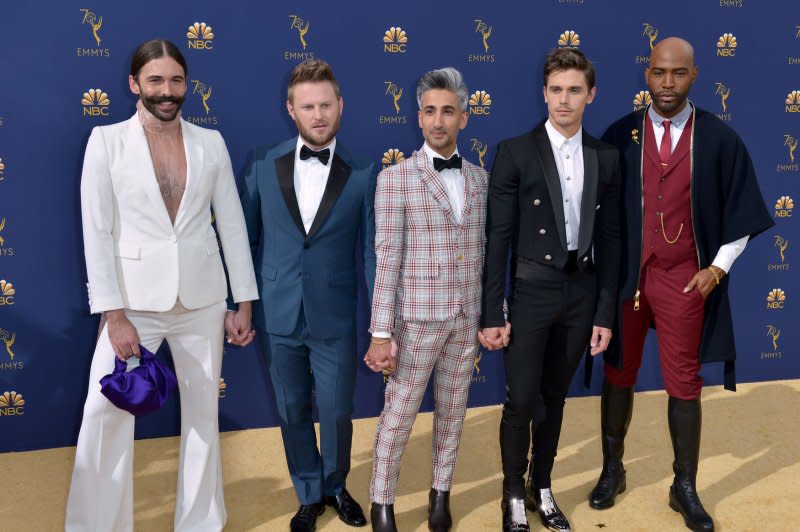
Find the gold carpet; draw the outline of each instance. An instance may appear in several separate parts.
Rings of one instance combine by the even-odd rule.
[[[703,391],[704,421],[698,486],[705,505],[720,531],[800,530],[793,510],[800,500],[800,380],[740,385],[735,394],[714,386]],[[586,499],[601,469],[598,397],[568,399],[559,453],[554,472],[553,491],[575,530],[634,531],[685,530],[681,517],[666,506],[671,476],[671,449],[666,419],[665,392],[638,393],[625,454],[629,488],[609,511],[590,510]],[[278,428],[225,433],[221,436],[228,522],[227,531],[285,531],[298,503],[289,480]],[[61,448],[42,451],[0,454],[0,531],[63,531],[63,516],[75,448]],[[501,522],[500,503],[501,478],[498,442],[499,406],[472,409],[468,412],[451,498],[456,531],[499,530]],[[171,528],[176,480],[177,441],[176,437],[137,441],[135,459],[135,506],[137,531],[167,531]],[[425,530],[427,495],[430,484],[431,414],[419,415],[404,458],[395,508],[400,531]],[[347,487],[367,511],[375,418],[355,421],[352,468]],[[318,531],[350,531],[329,508],[318,522]],[[542,529],[536,515],[529,514],[533,531]]]

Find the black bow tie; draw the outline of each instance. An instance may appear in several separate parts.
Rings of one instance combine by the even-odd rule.
[[[330,158],[330,149],[328,148],[319,151],[315,151],[311,149],[307,146],[303,145],[300,151],[300,160],[306,160],[312,157],[316,157],[323,165],[327,165]]]
[[[435,157],[433,159],[434,167],[437,172],[447,169],[462,169],[462,158],[457,155],[453,155],[450,159],[446,159]]]

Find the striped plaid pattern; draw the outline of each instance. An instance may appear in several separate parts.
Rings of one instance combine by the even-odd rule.
[[[461,226],[456,223],[445,188],[421,149],[401,163],[384,169],[378,176],[375,203],[376,236],[375,243],[377,263],[370,331],[393,331],[395,320],[416,321],[444,321],[452,318],[461,311],[468,316],[478,316],[480,311],[481,281],[485,243],[485,226],[488,177],[486,171],[464,160],[462,170],[465,180],[465,200]]]
[[[474,361],[478,346],[477,342],[478,318],[458,313],[455,317],[444,321],[422,322],[400,321],[395,336],[399,347],[395,372],[390,376],[385,389],[385,405],[377,424],[370,495],[372,502],[392,505],[399,476],[401,457],[433,369],[436,369],[434,389],[435,405],[433,435],[433,478],[432,487],[438,490],[450,490],[463,424]]]

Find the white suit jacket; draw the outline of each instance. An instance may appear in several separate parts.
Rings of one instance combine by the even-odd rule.
[[[259,299],[244,219],[228,152],[219,132],[202,128],[181,120],[182,133],[187,162],[187,179],[185,191],[173,227],[156,181],[147,140],[139,118],[135,115],[126,121],[92,129],[85,154],[81,183],[81,206],[90,309],[94,313],[123,308],[142,311],[166,311],[171,309],[179,297],[183,306],[189,309],[201,308],[227,299],[227,286],[216,235],[212,226],[212,207],[223,249],[234,302]]]

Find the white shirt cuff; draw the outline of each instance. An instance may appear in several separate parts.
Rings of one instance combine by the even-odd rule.
[[[382,331],[374,331],[371,336],[374,338],[391,338],[391,335],[392,336],[390,332]]]
[[[716,256],[712,262],[712,265],[720,268],[727,274],[730,270],[734,262],[742,252],[744,250],[749,239],[749,234],[739,239],[721,246]]]

